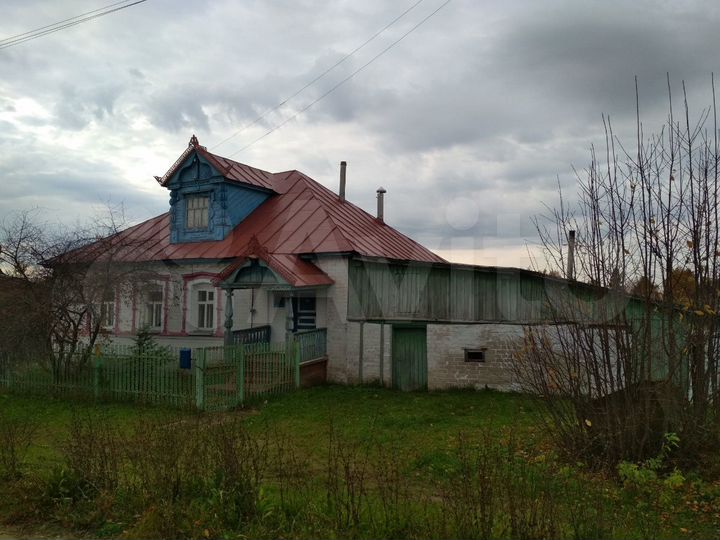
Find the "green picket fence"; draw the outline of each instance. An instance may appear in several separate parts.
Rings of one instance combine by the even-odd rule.
[[[202,379],[201,383],[196,385],[196,406],[205,410],[223,410],[248,400],[284,393],[299,387],[299,348],[294,342],[286,344],[276,344],[262,343],[204,348],[196,362],[198,372]]]
[[[299,349],[296,343],[284,344],[255,344],[212,347],[192,350],[192,368],[182,370],[179,365],[179,352],[165,351],[155,354],[133,354],[132,349],[123,347],[106,347],[97,351],[86,364],[63,373],[56,373],[39,363],[35,364],[14,362],[5,357],[0,358],[0,389],[25,394],[61,396],[111,401],[128,401],[199,409],[209,411],[226,410],[252,399],[284,393],[299,387]]]
[[[96,358],[95,365],[96,380],[93,392],[95,397],[110,401],[135,401],[144,403],[161,404],[179,407],[191,407],[194,403],[194,390],[196,375],[193,369],[179,369],[177,360],[155,355],[121,356],[104,354]]]
[[[91,366],[76,367],[72,371],[55,373],[44,366],[35,364],[17,364],[8,359],[2,359],[0,363],[0,388],[5,388],[19,393],[33,395],[45,395],[75,397],[91,397],[94,384],[94,374]]]

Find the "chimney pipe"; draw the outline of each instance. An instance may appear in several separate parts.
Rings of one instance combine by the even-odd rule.
[[[345,201],[346,189],[346,171],[347,165],[346,161],[340,161],[340,180],[339,193],[339,197],[341,201]]]
[[[381,186],[376,190],[377,196],[377,219],[382,222],[384,222],[384,195],[387,191]]]
[[[574,259],[575,245],[575,234],[576,234],[574,230],[570,230],[568,234],[568,252],[567,273],[567,277],[570,281],[575,279],[575,263]]]

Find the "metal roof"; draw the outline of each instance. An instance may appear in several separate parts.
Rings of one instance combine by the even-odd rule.
[[[301,259],[298,255],[270,254],[265,252],[252,255],[238,257],[220,273],[213,279],[218,285],[227,279],[250,259],[257,258],[266,262],[267,266],[293,287],[316,287],[332,285],[334,281],[315,265],[308,261]]]
[[[210,153],[193,138],[191,144],[159,182],[165,183],[193,151],[199,152],[230,180],[272,190],[273,194],[230,232],[224,240],[170,244],[170,214],[163,214],[131,227],[104,241],[106,250],[108,242],[116,247],[110,250],[113,260],[121,262],[204,259],[230,259],[247,256],[261,248],[261,258],[284,277],[296,283],[327,284],[327,277],[316,267],[299,256],[313,254],[351,253],[363,256],[403,261],[415,261],[431,263],[443,263],[447,261],[368,213],[334,193],[303,173],[295,170],[272,174]],[[92,245],[80,251],[89,254],[92,250]]]

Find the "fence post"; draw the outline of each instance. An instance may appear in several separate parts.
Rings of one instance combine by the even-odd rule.
[[[200,348],[197,360],[194,365],[195,372],[196,398],[196,408],[199,410],[204,410],[205,406],[205,386],[204,377],[206,362],[206,348]]]
[[[245,360],[245,346],[242,344],[237,345],[236,366],[236,392],[238,403],[238,405],[242,405],[244,402],[245,374],[244,364]]]
[[[300,348],[298,343],[294,342],[291,350],[294,358],[295,384],[296,389],[300,388]]]
[[[99,400],[101,396],[101,380],[102,358],[101,347],[96,343],[94,352],[93,373],[93,391],[95,400]]]

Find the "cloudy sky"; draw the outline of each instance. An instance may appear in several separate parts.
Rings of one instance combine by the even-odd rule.
[[[573,168],[587,165],[590,143],[603,143],[602,113],[609,114],[619,134],[632,134],[635,105],[634,76],[638,76],[643,120],[647,131],[661,125],[666,115],[666,72],[670,73],[675,93],[687,84],[691,108],[697,112],[711,103],[710,73],[718,70],[720,7],[716,2],[626,2],[427,0],[365,1],[261,0],[148,0],[131,8],[15,46],[0,49],[0,219],[22,209],[37,209],[45,219],[68,222],[90,218],[107,205],[124,204],[127,219],[133,224],[166,211],[169,194],[152,177],[164,173],[186,146],[193,132],[213,152],[271,171],[298,169],[336,191],[339,161],[348,160],[348,199],[374,213],[376,188],[386,187],[386,221],[451,260],[528,267],[527,249],[536,243],[531,217],[556,204],[558,182],[572,192]],[[111,0],[2,0],[0,40],[107,5]],[[283,102],[408,10],[406,14],[300,94],[254,123],[259,115]],[[317,99],[358,70],[355,75],[322,99]]]

